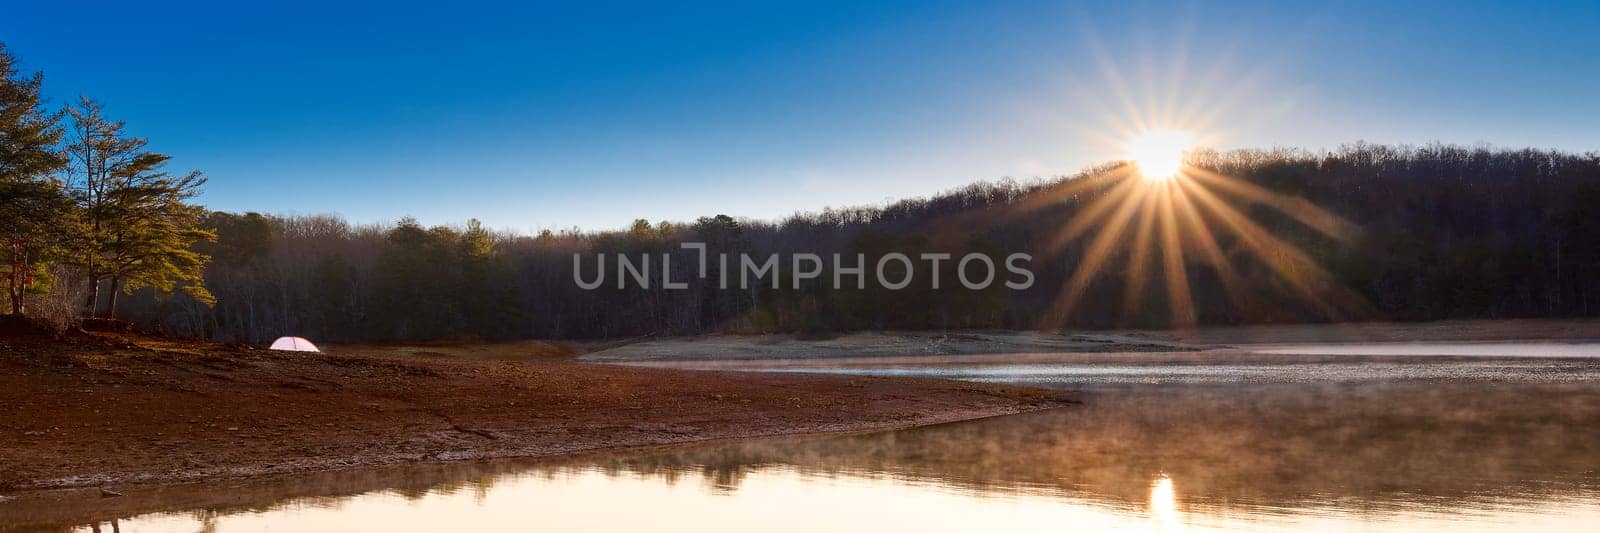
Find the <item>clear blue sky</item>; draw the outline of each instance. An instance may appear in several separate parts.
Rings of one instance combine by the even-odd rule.
[[[782,4],[493,4],[459,1],[423,4],[377,3],[361,6],[106,3],[13,2],[0,17],[0,37],[26,67],[45,71],[47,90],[57,105],[90,94],[183,169],[203,169],[212,179],[201,201],[216,210],[340,214],[361,223],[414,215],[428,223],[457,223],[474,216],[497,228],[620,227],[634,218],[683,220],[716,213],[774,219],[791,212],[928,194],[977,180],[1068,173],[1118,154],[1103,140],[1136,113],[1159,117],[1161,109],[1187,109],[1206,117],[1205,140],[1221,148],[1287,146],[1321,149],[1356,140],[1417,144],[1435,142],[1600,150],[1600,2],[1128,2],[794,2]]]

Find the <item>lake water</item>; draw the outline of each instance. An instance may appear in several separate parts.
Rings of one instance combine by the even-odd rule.
[[[1487,382],[1600,383],[1600,343],[1489,343],[1272,344],[1186,352],[1096,353],[1042,353],[884,357],[643,361],[632,364],[697,369],[832,373],[852,375],[930,377],[1084,390],[1119,389],[1147,389],[1153,386],[1301,384],[1464,381]]]
[[[428,531],[451,530],[634,531],[642,530],[787,531],[1283,530],[1595,531],[1600,528],[1600,380],[1589,358],[1445,354],[1397,360],[1373,351],[1322,358],[1323,350],[1271,356],[1243,351],[1230,355],[1150,356],[1137,360],[1085,357],[1065,361],[1029,356],[888,361],[876,368],[865,362],[840,363],[832,372],[930,375],[1034,383],[1086,390],[1082,406],[900,431],[850,436],[767,440],[553,463],[496,462],[363,470],[190,486],[130,489],[128,497],[103,500],[89,494],[22,495],[0,503],[0,522],[13,529],[68,530],[135,531]],[[1240,379],[1237,369],[1264,369]],[[794,371],[781,364],[765,370]]]

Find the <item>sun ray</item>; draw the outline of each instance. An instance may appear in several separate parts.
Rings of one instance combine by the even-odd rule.
[[[1136,130],[1146,129],[1143,115],[1139,103],[1129,95],[1135,94],[1129,87],[1112,57],[1100,44],[1097,39],[1090,38],[1088,42],[1088,46],[1101,72],[1102,77],[1109,83],[1108,94],[1117,95],[1121,101],[1122,112],[1121,116],[1133,121],[1133,125]]]
[[[1351,242],[1360,234],[1358,226],[1299,197],[1293,197],[1269,191],[1253,184],[1216,173],[1208,170],[1196,168],[1192,170],[1192,177],[1203,184],[1210,185],[1222,191],[1252,202],[1270,207],[1323,234],[1343,242]]]
[[[1323,269],[1296,248],[1276,238],[1231,206],[1201,186],[1186,181],[1179,184],[1197,199],[1199,205],[1207,209],[1226,225],[1229,229],[1254,256],[1297,290],[1305,298],[1328,317],[1338,316],[1337,302],[1328,302],[1330,296],[1326,281],[1332,278]]]
[[[1058,251],[1067,244],[1081,236],[1115,208],[1121,207],[1125,209],[1134,202],[1129,201],[1130,197],[1140,190],[1137,180],[1123,178],[1114,188],[1100,198],[1095,200],[1068,221],[1065,227],[1046,245],[1045,252],[1052,254]]]
[[[1189,250],[1195,251],[1195,258],[1211,266],[1230,301],[1242,312],[1249,312],[1243,279],[1217,239],[1218,233],[1231,236],[1242,251],[1261,264],[1329,318],[1360,307],[1360,298],[1332,282],[1332,276],[1300,249],[1273,235],[1211,188],[1215,187],[1228,193],[1228,198],[1282,210],[1300,209],[1296,220],[1336,238],[1351,238],[1359,228],[1311,204],[1206,170],[1186,167],[1167,180],[1140,179],[1126,165],[1105,173],[1106,178],[1094,183],[1100,189],[1078,186],[1070,189],[1079,192],[1094,191],[1094,199],[1074,215],[1050,241],[1048,251],[1056,255],[1070,243],[1086,237],[1090,240],[1078,258],[1078,263],[1041,321],[1041,328],[1063,325],[1099,275],[1121,254],[1127,253],[1121,308],[1125,314],[1137,314],[1143,306],[1152,259],[1159,250],[1170,327],[1192,328],[1199,320],[1188,269]]]
[[[1270,283],[1286,286],[1291,297],[1310,299],[1318,312],[1331,317],[1363,308],[1363,299],[1337,283],[1312,255],[1268,230],[1293,223],[1313,231],[1319,246],[1332,242],[1348,244],[1360,239],[1361,227],[1301,198],[1226,175],[1191,147],[1215,146],[1226,141],[1226,134],[1211,127],[1225,118],[1231,126],[1255,114],[1276,112],[1256,104],[1265,72],[1259,66],[1242,76],[1225,74],[1231,58],[1222,56],[1213,68],[1191,68],[1189,50],[1182,46],[1171,55],[1178,63],[1158,66],[1151,61],[1115,62],[1099,42],[1089,41],[1105,90],[1079,93],[1079,98],[1098,101],[1096,108],[1114,114],[1082,135],[1098,148],[1107,148],[1121,163],[1050,190],[1008,210],[1006,216],[1019,217],[1035,212],[1068,212],[1064,222],[1044,237],[1044,254],[1077,260],[1043,321],[1065,320],[1065,313],[1079,307],[1092,286],[1104,279],[1122,281],[1119,310],[1126,316],[1161,310],[1148,299],[1163,294],[1172,327],[1191,327],[1199,322],[1202,300],[1219,296],[1198,290],[1196,280],[1215,283],[1240,314],[1272,309],[1251,303],[1272,304],[1256,292],[1262,287],[1252,277],[1269,271]],[[1251,219],[1270,210],[1267,221]]]
[[[1158,211],[1161,219],[1162,249],[1165,279],[1167,283],[1167,298],[1170,312],[1169,319],[1170,325],[1177,328],[1192,328],[1197,321],[1185,265],[1183,249],[1175,219],[1172,184],[1165,184],[1161,189],[1161,205]]]
[[[1067,283],[1056,300],[1056,304],[1046,316],[1053,318],[1059,317],[1063,320],[1076,304],[1088,285],[1099,272],[1104,263],[1114,255],[1114,247],[1127,228],[1129,220],[1142,200],[1142,195],[1149,194],[1149,188],[1135,187],[1130,194],[1136,194],[1141,196],[1120,202],[1116,210],[1091,242]]]
[[[1172,192],[1177,208],[1175,213],[1182,216],[1182,226],[1190,243],[1194,245],[1217,274],[1225,293],[1237,308],[1244,310],[1247,303],[1242,292],[1243,283],[1238,277],[1231,262],[1222,251],[1214,236],[1190,199],[1181,187],[1173,187]]]
[[[1053,186],[1042,194],[1030,195],[1010,210],[1009,216],[1020,216],[1030,214],[1038,210],[1057,205],[1078,195],[1087,193],[1096,188],[1113,187],[1120,183],[1122,177],[1131,171],[1124,168],[1119,168],[1112,171],[1066,180]]]
[[[1181,103],[1180,99],[1188,85],[1185,80],[1189,65],[1189,48],[1188,43],[1194,29],[1191,24],[1186,24],[1182,31],[1183,35],[1176,39],[1173,51],[1171,55],[1173,59],[1167,69],[1169,78],[1167,83],[1163,84],[1166,89],[1165,96],[1160,112],[1162,123],[1171,124],[1182,124],[1177,121],[1180,110]]]
[[[1155,216],[1160,209],[1154,207],[1158,195],[1146,193],[1137,209],[1139,219],[1135,228],[1127,276],[1128,284],[1124,292],[1123,309],[1125,314],[1131,315],[1139,311],[1145,282],[1146,266],[1152,251],[1151,243]]]
[[[1201,113],[1210,109],[1216,109],[1214,94],[1218,91],[1223,81],[1233,79],[1225,73],[1232,72],[1231,64],[1234,50],[1230,48],[1229,52],[1217,55],[1218,61],[1210,66],[1202,77],[1192,83],[1184,83],[1185,92],[1191,96],[1187,101],[1181,104],[1179,112],[1172,123],[1200,131],[1210,130],[1198,124],[1197,120]]]

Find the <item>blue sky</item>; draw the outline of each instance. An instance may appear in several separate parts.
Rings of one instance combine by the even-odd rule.
[[[457,2],[430,4],[166,4],[33,2],[6,7],[0,37],[28,68],[46,72],[46,90],[58,105],[88,94],[173,159],[175,170],[202,169],[212,179],[201,201],[213,209],[291,214],[336,213],[361,223],[413,215],[428,223],[458,223],[473,216],[498,229],[617,228],[636,218],[682,220],[718,213],[765,218],[829,206],[869,204],[937,192],[977,180],[1067,173],[1118,156],[1114,141],[1139,116],[1154,123],[1181,116],[1208,116],[1196,136],[1220,148],[1288,146],[1321,149],[1356,140],[1417,144],[1435,141],[1592,151],[1600,144],[1600,2],[1489,3],[1485,2],[1064,2],[524,3]]]

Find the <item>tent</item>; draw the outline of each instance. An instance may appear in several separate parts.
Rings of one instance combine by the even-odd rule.
[[[312,342],[300,337],[280,337],[272,343],[269,349],[273,350],[292,351],[315,352],[321,352]]]

